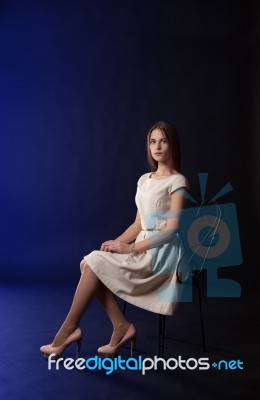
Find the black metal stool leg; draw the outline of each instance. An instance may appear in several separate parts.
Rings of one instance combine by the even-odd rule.
[[[124,316],[126,312],[126,307],[127,303],[125,300],[123,306],[123,312],[122,310],[123,314]]]
[[[200,321],[201,330],[202,340],[202,344],[201,351],[206,351],[205,338],[205,334],[203,318],[202,309],[201,293],[200,288],[197,282],[194,279],[194,282],[193,282],[197,289],[199,303]]]
[[[159,314],[159,328],[158,353],[160,357],[163,357],[164,351],[165,332],[166,316],[161,314]],[[206,351],[205,336],[204,322],[203,319],[202,308],[201,293],[200,288],[197,282],[194,279],[193,283],[195,287],[196,285],[198,296],[199,306],[200,320],[201,334],[202,338],[202,342],[201,351]],[[127,302],[125,301],[124,300],[123,309],[123,313],[125,316],[126,310]]]
[[[160,357],[163,357],[164,351],[164,347],[165,329],[165,315],[159,314],[159,341],[158,352]]]

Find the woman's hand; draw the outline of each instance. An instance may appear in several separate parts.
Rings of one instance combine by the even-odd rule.
[[[109,252],[110,250],[109,251],[109,246],[110,246],[116,241],[112,240],[110,240],[103,242],[101,245],[100,250],[103,251]]]
[[[131,245],[117,240],[110,240],[103,243],[102,242],[101,249],[102,251],[115,252],[113,253],[127,254],[131,251],[130,250]]]

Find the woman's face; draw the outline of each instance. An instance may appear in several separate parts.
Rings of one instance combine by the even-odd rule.
[[[159,129],[155,129],[151,132],[150,137],[150,144],[149,142],[150,150],[151,154],[155,161],[165,163],[167,163],[169,154],[169,145],[168,141],[163,132]]]

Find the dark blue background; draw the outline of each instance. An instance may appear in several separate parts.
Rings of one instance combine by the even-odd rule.
[[[182,171],[189,180],[193,194],[198,188],[197,173],[209,172],[208,189],[213,195],[227,182],[231,182],[235,189],[229,200],[236,202],[242,239],[246,238],[246,208],[250,181],[249,155],[252,144],[249,139],[252,133],[252,74],[254,70],[253,9],[238,1],[96,1],[20,1],[1,1],[0,16],[1,142],[0,151],[1,250],[0,254],[1,274],[4,279],[67,279],[78,276],[78,266],[82,256],[99,247],[101,242],[119,235],[133,220],[136,212],[134,200],[137,177],[149,170],[146,160],[145,147],[146,132],[155,121],[162,119],[174,122],[180,134],[183,158]]]
[[[0,397],[8,400],[63,399],[171,399],[258,399],[259,395],[259,320],[258,281],[259,268],[257,243],[260,217],[258,201],[259,189],[260,70],[259,31],[260,3],[256,1],[228,0],[23,0],[0,0],[0,269],[1,289],[0,313],[1,317],[0,344]],[[208,173],[207,192],[213,196],[229,181],[235,189],[218,200],[222,203],[235,203],[243,261],[242,265],[219,268],[218,277],[232,279],[241,285],[242,297],[228,298],[207,297],[207,283],[203,273],[200,280],[206,336],[207,353],[201,353],[198,296],[194,289],[192,302],[182,303],[180,309],[173,318],[167,318],[164,357],[208,357],[212,360],[241,359],[245,364],[245,371],[164,371],[160,368],[145,375],[120,370],[108,377],[97,371],[86,373],[65,370],[49,371],[39,352],[40,346],[51,341],[68,311],[80,273],[78,264],[84,255],[99,247],[101,242],[119,235],[135,219],[136,209],[134,200],[137,178],[149,170],[146,159],[146,132],[159,119],[173,121],[179,131],[182,150],[182,172],[189,180],[192,194],[199,194],[198,173]],[[107,342],[112,330],[111,323],[94,300],[80,324],[84,332],[82,356],[86,358],[96,356],[96,349]],[[158,316],[128,304],[126,317],[135,324],[138,334],[136,353],[145,357],[157,355],[158,333]],[[72,345],[64,356],[74,356]],[[128,348],[123,348],[123,355],[128,355]]]

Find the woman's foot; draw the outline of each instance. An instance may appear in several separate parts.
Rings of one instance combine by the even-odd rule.
[[[41,346],[40,350],[42,354],[45,358],[47,358],[52,354],[56,355],[56,359],[60,357],[66,348],[75,342],[77,346],[76,349],[76,357],[80,356],[79,355],[82,339],[82,332],[80,328],[78,327],[71,333],[63,343],[58,346],[53,346],[53,344],[52,344]]]
[[[121,348],[127,341],[131,341],[131,349],[130,353],[132,357],[133,356],[136,337],[136,331],[133,325],[134,324],[129,324],[129,326],[125,333],[121,338],[121,340],[117,339],[121,336],[123,331],[123,327],[122,327],[120,336],[119,335],[118,329],[115,330],[112,336],[110,343],[107,345],[99,347],[97,351],[100,356],[105,357],[113,357],[119,352]],[[113,343],[118,342],[115,344]]]
[[[123,338],[130,327],[131,325],[132,324],[127,321],[124,323],[122,323],[115,327],[109,344],[111,346],[116,346],[122,339]]]
[[[52,343],[51,344],[52,347],[57,347],[63,344],[68,338],[77,328],[77,326],[62,326],[58,332],[57,333]]]

